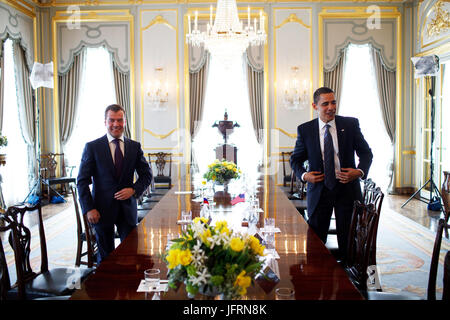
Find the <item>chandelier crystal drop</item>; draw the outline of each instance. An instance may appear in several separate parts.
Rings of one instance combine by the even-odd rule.
[[[234,59],[233,57],[242,55],[249,45],[261,45],[266,43],[267,36],[264,30],[264,17],[260,10],[259,28],[256,17],[251,24],[250,7],[248,7],[247,17],[247,22],[245,26],[239,19],[237,7],[235,0],[218,0],[215,20],[212,24],[212,5],[210,8],[210,20],[207,26],[207,30],[202,32],[198,28],[198,12],[195,12],[194,25],[193,31],[191,28],[191,18],[188,14],[188,21],[189,29],[186,38],[186,43],[197,47],[203,45],[214,57],[218,57],[224,60]]]

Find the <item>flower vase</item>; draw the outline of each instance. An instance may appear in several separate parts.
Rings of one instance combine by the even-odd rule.
[[[228,192],[228,185],[230,181],[228,180],[227,180],[222,183],[215,182],[214,187],[214,202],[216,202],[216,204],[221,204],[226,205],[231,203],[231,196]]]
[[[220,292],[217,287],[208,285],[209,286],[204,285],[199,287],[199,291],[198,292],[204,296],[209,297],[207,298],[212,298],[215,300],[224,300],[224,296],[223,293]]]

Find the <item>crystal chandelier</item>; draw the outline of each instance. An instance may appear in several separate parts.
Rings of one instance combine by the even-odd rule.
[[[265,44],[267,36],[264,30],[264,22],[265,18],[260,10],[259,29],[256,17],[252,25],[250,14],[250,7],[248,7],[248,16],[247,23],[244,27],[243,22],[239,21],[237,6],[235,0],[218,0],[215,20],[213,25],[212,5],[210,8],[210,18],[205,32],[201,32],[198,28],[198,11],[195,12],[194,25],[193,31],[191,28],[191,18],[188,14],[188,24],[189,28],[186,37],[186,43],[195,46],[199,46],[204,45],[206,50],[210,52],[212,56],[217,57],[226,62],[237,56],[240,57],[249,45],[258,45]]]
[[[305,79],[300,87],[300,82],[298,76],[299,67],[294,66],[290,68],[292,73],[290,79],[285,81],[285,86],[283,99],[283,103],[286,109],[291,110],[301,110],[307,107],[310,101],[309,92],[309,82]]]
[[[155,69],[156,75],[156,79],[154,83],[148,82],[146,93],[146,99],[147,105],[149,105],[153,110],[158,111],[163,111],[167,109],[168,95],[169,97],[168,90],[168,83],[166,80],[164,88],[163,85],[164,81],[163,76],[163,68],[159,67]]]

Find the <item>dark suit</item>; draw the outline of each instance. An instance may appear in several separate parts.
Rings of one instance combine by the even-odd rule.
[[[324,181],[307,184],[307,202],[308,222],[325,244],[333,209],[335,210],[337,234],[340,251],[343,256],[347,248],[347,240],[354,200],[361,199],[362,197],[359,179],[346,184],[338,183],[334,189],[328,190],[324,185]],[[363,180],[367,177],[373,156],[371,150],[363,136],[359,127],[359,123],[356,118],[335,116],[336,129],[339,152],[338,156],[341,168],[360,168],[364,173]],[[319,137],[319,122],[317,118],[299,126],[297,139],[294,151],[290,159],[290,164],[299,180],[306,171],[303,165],[308,160],[308,171],[315,171],[324,172],[324,167]],[[359,158],[359,165],[355,166],[355,151]]]
[[[144,157],[143,152],[139,143],[124,137],[124,155],[122,172],[120,178],[116,177],[115,168],[107,136],[105,136],[87,143],[84,149],[77,179],[77,185],[80,203],[84,215],[92,209],[97,209],[100,214],[100,221],[93,225],[96,231],[97,240],[99,249],[99,262],[114,250],[114,225],[116,225],[120,237],[122,241],[137,224],[137,207],[136,200],[148,186],[152,179],[152,173],[150,167]],[[135,189],[135,195],[126,200],[114,200],[114,194],[122,189],[129,187]],[[137,181],[133,182],[135,170],[138,175]],[[92,183],[92,193],[88,187]]]

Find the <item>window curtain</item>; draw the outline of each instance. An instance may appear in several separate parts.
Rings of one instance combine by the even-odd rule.
[[[82,49],[80,53],[74,56],[74,60],[72,65],[66,73],[62,74],[58,74],[59,105],[60,120],[60,137],[63,149],[72,134],[74,129],[77,112],[77,108],[79,97],[79,89],[81,86],[82,72],[85,61],[85,49]]]
[[[0,134],[2,133],[3,117],[4,95],[4,58],[3,49],[4,41],[0,40]],[[2,185],[3,180],[1,174],[0,177],[0,208],[5,209],[6,209],[6,204],[3,196]]]
[[[390,69],[384,62],[380,51],[372,46],[371,51],[376,75],[376,79],[382,116],[385,128],[393,147],[395,144],[395,135],[396,125],[395,112],[396,90],[396,69]],[[393,177],[394,167],[393,163],[394,159],[394,148],[393,149],[393,155],[389,170],[390,178],[390,183],[388,188],[389,192],[393,192]]]
[[[259,68],[252,63],[251,62],[248,56],[248,51],[246,57],[247,67],[246,65],[248,87],[249,99],[250,108],[252,121],[257,141],[260,144],[262,144],[264,139],[264,76],[264,71],[263,67]]]
[[[26,61],[26,55],[25,51],[20,45],[19,41],[13,41],[13,49],[17,90],[18,90],[17,94],[19,111],[19,116],[22,134],[25,141],[28,146],[28,157],[29,181],[30,187],[32,182],[36,177],[36,167],[34,150],[36,138],[35,131],[35,102],[32,87],[29,78],[31,72],[28,67]]]
[[[114,81],[117,103],[123,107],[126,113],[127,125],[125,126],[124,135],[129,138],[131,138],[131,114],[130,91],[130,72],[122,72],[119,68],[117,64],[114,59],[114,55],[111,54],[112,67],[113,71]]]
[[[4,58],[3,49],[4,41],[0,40],[0,134],[2,131],[3,116],[4,98]]]
[[[209,53],[205,52],[202,63],[195,69],[190,68],[189,73],[190,96],[189,97],[190,123],[190,130],[191,140],[193,140],[200,126],[200,122],[202,121],[203,115],[205,96],[206,88],[208,77],[208,72],[210,56]]]
[[[347,47],[340,51],[339,56],[336,61],[336,64],[329,69],[328,70],[324,69],[324,86],[328,87],[334,90],[336,98],[337,103],[336,112],[337,113],[339,108],[340,104],[339,105],[341,95],[343,78],[343,74],[345,62],[346,52]]]

